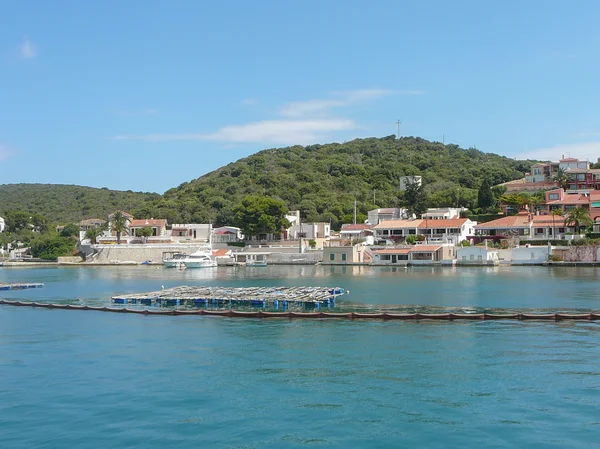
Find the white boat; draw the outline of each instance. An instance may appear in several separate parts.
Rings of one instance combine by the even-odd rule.
[[[199,268],[216,267],[217,263],[215,259],[212,258],[212,254],[210,251],[202,250],[186,256],[181,262],[187,268]]]
[[[183,266],[183,260],[188,257],[188,254],[180,253],[175,253],[171,258],[167,258],[163,259],[163,263],[166,269],[167,268],[179,268]]]

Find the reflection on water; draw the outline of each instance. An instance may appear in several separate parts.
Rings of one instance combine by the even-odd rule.
[[[600,310],[600,269],[592,267],[425,267],[316,266],[231,267],[180,270],[151,266],[72,267],[47,267],[23,269],[0,268],[0,282],[43,282],[46,286],[41,289],[5,292],[0,293],[2,298],[41,301],[85,301],[106,302],[114,295],[158,290],[181,285],[201,285],[241,287],[284,286],[321,286],[340,287],[351,292],[339,299],[338,306],[359,310],[394,309],[466,310],[521,309],[559,310]]]

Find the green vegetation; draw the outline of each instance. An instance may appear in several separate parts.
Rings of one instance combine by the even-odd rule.
[[[590,216],[589,210],[585,209],[582,207],[576,207],[571,209],[566,212],[564,217],[566,226],[571,226],[575,227],[576,233],[580,234],[581,227],[588,227],[593,225],[593,221]]]
[[[138,217],[165,217],[169,223],[212,223],[218,227],[235,223],[235,214],[246,197],[265,197],[282,202],[286,210],[302,210],[303,221],[330,221],[334,229],[352,221],[355,199],[357,203],[357,223],[365,220],[367,211],[380,207],[410,206],[417,213],[428,207],[459,206],[477,210],[479,191],[485,179],[491,186],[523,177],[533,161],[519,161],[493,154],[411,137],[396,139],[394,135],[382,138],[357,139],[349,142],[320,145],[301,146],[264,150],[169,190],[164,194],[124,192],[78,186],[30,184],[0,185],[0,216],[8,209],[47,217],[49,223],[68,224],[87,218],[103,218],[116,210],[124,210]],[[417,191],[416,200],[408,193],[399,191],[400,177],[422,175],[423,186]],[[505,189],[493,186],[494,208]]]
[[[55,232],[49,232],[49,233],[37,235],[31,242],[30,252],[32,256],[35,257],[47,260],[54,260],[61,256],[70,255],[74,254],[77,243],[77,239],[70,237],[65,237]]]
[[[119,210],[114,213],[110,218],[110,231],[116,233],[117,244],[120,244],[121,240],[121,235],[128,232],[127,223],[127,219],[123,212]]]
[[[285,217],[288,210],[282,201],[262,196],[248,196],[242,200],[240,204],[233,209],[233,220],[234,226],[241,228],[243,232],[246,236],[257,236],[261,234],[277,233],[291,225]]]
[[[146,203],[160,199],[161,195],[154,193],[140,193],[129,191],[118,191],[79,186],[46,184],[6,184],[0,186],[0,216],[6,218],[3,214],[8,210],[20,211],[43,216],[51,223],[75,223],[87,218],[100,218],[104,219],[111,213],[118,209],[127,211],[140,208]]]
[[[519,161],[473,149],[466,150],[459,147],[412,137],[397,139],[393,135],[383,138],[358,139],[348,142],[323,145],[297,146],[262,151],[167,191],[164,196],[130,211],[137,217],[165,217],[171,222],[210,222],[218,226],[233,224],[234,210],[246,196],[263,196],[282,201],[287,210],[302,210],[303,221],[331,221],[333,229],[339,229],[342,223],[351,223],[355,199],[359,218],[365,216],[367,211],[379,207],[394,207],[405,205],[405,193],[399,191],[399,181],[402,176],[423,176],[423,195],[421,201],[426,207],[461,206],[473,209],[477,207],[479,188],[485,178],[493,185],[523,177],[525,172],[530,170],[531,161]]]
[[[493,205],[494,201],[494,196],[491,189],[492,188],[491,184],[487,178],[484,178],[478,192],[478,207],[486,211]]]

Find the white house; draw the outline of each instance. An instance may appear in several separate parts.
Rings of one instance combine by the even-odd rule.
[[[5,221],[1,216],[0,218],[0,233],[4,231],[5,227]]]
[[[419,185],[420,187],[422,184],[422,177],[420,176],[404,176],[400,177],[400,189],[401,191],[405,191],[409,183],[415,183]]]
[[[396,219],[407,218],[407,210],[404,208],[381,208],[368,211],[368,224],[375,225],[387,220],[392,220]]]
[[[426,213],[422,214],[421,218],[426,219],[447,219],[460,218],[460,213],[467,210],[466,208],[460,208],[445,207],[441,208],[428,208]]]
[[[326,222],[320,222],[316,223],[306,223],[296,224],[290,227],[287,231],[287,238],[291,240],[297,240],[302,234],[302,238],[310,239],[325,238],[329,238],[331,234],[330,224]]]
[[[488,250],[487,246],[472,246],[460,248],[457,251],[457,265],[499,265],[499,258],[498,251]]]
[[[285,216],[285,218],[289,221],[291,225],[295,225],[300,223],[300,213],[299,209],[294,211],[289,211]]]
[[[452,219],[426,219],[404,220],[395,220],[385,221],[374,227],[375,235],[376,239],[385,240],[399,240],[404,241],[409,235],[423,235],[430,242],[442,242],[458,244],[469,236],[473,235],[475,226],[478,224],[466,218],[454,218]]]
[[[195,240],[205,241],[205,242],[209,241],[212,230],[212,224],[173,224],[171,228],[171,236],[172,240],[182,241]]]

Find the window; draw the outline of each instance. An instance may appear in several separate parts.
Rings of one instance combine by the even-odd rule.
[[[330,261],[335,261],[335,255],[334,253],[330,253],[329,258]]]
[[[396,229],[392,231],[393,235],[402,235],[402,230]]]
[[[346,253],[342,253],[341,255],[341,259],[342,261],[346,261],[347,259],[347,255]]]
[[[463,255],[462,258],[463,261],[466,261],[466,256]]]
[[[389,235],[389,230],[383,230],[383,235]]]
[[[409,229],[409,234],[412,235],[416,234],[416,230],[414,229]]]
[[[585,174],[577,174],[577,180],[581,181],[585,180]]]
[[[559,198],[559,194],[557,193],[550,193],[549,196],[549,200],[558,200]]]
[[[472,253],[470,256],[470,260],[474,260],[474,256]]]

